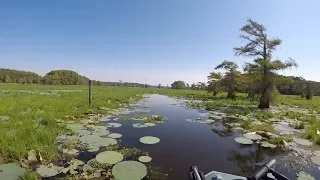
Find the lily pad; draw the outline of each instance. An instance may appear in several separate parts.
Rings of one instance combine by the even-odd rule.
[[[96,157],[97,162],[98,162],[102,164],[115,164],[123,160],[123,156],[122,154],[115,151],[106,151],[99,153]]]
[[[156,144],[160,142],[160,139],[156,137],[150,136],[143,136],[145,137],[141,137],[139,141],[144,144]]]
[[[244,144],[245,145],[249,145],[253,144],[253,141],[250,139],[243,137],[238,137],[234,139],[237,143]]]
[[[87,151],[90,152],[95,152],[99,151],[100,148],[96,146],[88,146],[87,150],[88,149]]]
[[[141,162],[146,163],[151,162],[152,158],[148,156],[141,156],[137,159]]]
[[[122,126],[122,124],[118,123],[107,123],[108,127],[117,128]]]
[[[121,138],[122,136],[122,134],[116,133],[112,133],[108,135],[109,138],[118,139],[116,138]]]
[[[143,163],[136,161],[122,161],[124,162],[117,163],[117,164],[113,166],[112,171],[113,176],[118,180],[140,180],[144,178],[147,174],[147,168]]]
[[[293,140],[298,144],[305,146],[310,146],[314,144],[310,141],[305,139],[295,138],[294,136]]]
[[[263,142],[259,145],[266,148],[275,148],[278,146],[267,142]]]
[[[144,128],[149,126],[139,123],[135,123],[131,125],[135,128]]]
[[[92,171],[94,169],[92,167],[87,164],[86,163],[83,167],[83,171],[85,172]]]
[[[303,172],[299,172],[298,174],[297,172],[297,180],[315,180],[315,178],[308,174]]]
[[[19,164],[15,163],[7,163],[9,164],[4,164],[0,165],[0,179],[7,180],[20,180],[20,177],[23,176],[26,171],[23,167],[22,169]]]
[[[96,130],[92,132],[92,135],[101,136],[106,136],[110,134],[110,131],[106,130],[103,130],[99,129],[101,130]]]
[[[115,139],[109,138],[102,138],[98,136],[94,135],[88,135],[86,136],[80,137],[80,139],[79,140],[84,143],[86,143],[90,146],[96,146],[96,147],[112,145],[117,144],[117,141]]]
[[[258,140],[262,140],[262,136],[259,135],[254,133],[247,133],[243,135],[244,137],[248,139],[255,140],[255,141]]]
[[[66,154],[73,155],[78,155],[79,153],[80,152],[76,149],[72,149],[68,151],[67,150]]]
[[[311,161],[315,164],[319,165],[320,167],[320,154],[319,156],[315,156],[311,157]]]
[[[67,124],[67,128],[75,132],[77,132],[84,128],[82,124]]]
[[[84,129],[80,129],[82,130],[77,131],[78,135],[81,136],[89,135],[92,133],[89,131]]]
[[[224,117],[214,115],[210,115],[212,116],[209,116],[209,118],[217,120],[222,120],[223,118]]]
[[[206,121],[198,120],[197,122],[199,123],[206,124],[207,122]]]
[[[59,175],[59,168],[55,167],[49,167],[41,165],[40,167],[36,169],[36,172],[42,177],[52,177],[57,175],[58,173]]]
[[[209,119],[204,121],[209,124],[211,123],[214,123],[216,121],[214,120]]]
[[[143,124],[149,127],[152,127],[156,125],[155,123],[145,123]]]

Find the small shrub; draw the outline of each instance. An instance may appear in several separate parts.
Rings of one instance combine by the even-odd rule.
[[[271,118],[274,117],[273,113],[269,111],[259,111],[255,113],[254,116],[255,117],[260,120],[266,120]]]
[[[317,131],[320,130],[320,121],[316,121],[310,125],[306,130],[306,134],[305,132],[304,137],[312,141],[316,144],[320,145],[320,135],[317,134]]]
[[[285,141],[287,142],[291,142],[294,140],[290,137],[282,136],[277,137],[279,138],[272,138],[268,141],[271,143],[277,145],[281,147],[285,147],[284,146],[283,142]]]
[[[260,125],[256,124],[252,125],[252,128],[251,126],[250,131],[259,131],[274,132],[275,130],[275,129],[272,124],[268,124],[266,124],[268,123],[262,124]]]
[[[26,173],[20,178],[23,180],[39,180],[40,179],[36,173],[32,171],[28,171],[30,170],[26,171]]]

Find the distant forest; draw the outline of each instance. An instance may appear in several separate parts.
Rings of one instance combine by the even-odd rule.
[[[75,72],[70,70],[54,70],[49,72],[43,77],[33,72],[21,71],[20,70],[4,69],[0,69],[0,83],[7,83],[30,84],[34,84],[57,85],[87,85],[89,82],[89,78],[82,76]],[[106,82],[92,80],[94,85],[102,86],[106,85],[107,86],[115,86],[136,87],[152,87],[149,85],[142,84],[138,83],[118,82]]]
[[[90,79],[75,72],[70,70],[54,70],[49,72],[43,77],[33,72],[22,71],[18,70],[6,69],[0,69],[0,83],[8,83],[31,84],[35,84],[58,85],[87,85]],[[281,81],[279,81],[283,83],[278,83],[277,86],[278,91],[282,94],[291,95],[303,95],[307,86],[307,84],[311,84],[312,89],[314,95],[320,96],[320,82],[308,81],[301,77],[287,76],[280,76]],[[116,82],[111,82],[93,81],[94,85],[103,86],[112,86],[116,87],[120,86],[125,87],[133,87],[156,88],[168,88],[159,84],[158,86],[146,85],[146,84],[123,82],[122,81]],[[171,86],[171,88],[176,89],[183,89],[206,90],[208,89],[207,83],[201,82],[195,83],[190,85],[181,81],[175,81]],[[241,89],[238,90],[241,92]]]

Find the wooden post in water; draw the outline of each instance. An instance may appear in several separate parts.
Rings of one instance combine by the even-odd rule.
[[[92,107],[92,91],[93,81],[91,80],[89,80],[89,103],[91,109]]]

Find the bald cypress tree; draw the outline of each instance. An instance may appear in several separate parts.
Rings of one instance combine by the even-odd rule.
[[[271,99],[272,88],[274,87],[275,83],[275,78],[277,70],[283,70],[291,67],[295,67],[298,65],[290,57],[288,61],[283,62],[280,60],[272,60],[272,54],[281,43],[282,41],[277,38],[270,38],[267,36],[266,29],[263,25],[256,22],[248,18],[247,24],[243,26],[240,30],[243,34],[239,37],[248,43],[243,46],[234,48],[235,55],[240,56],[252,57],[255,58],[253,63],[247,63],[245,68],[249,71],[254,72],[260,77],[260,81],[255,83],[259,84],[258,85],[260,93],[260,97],[259,108],[269,108]]]

